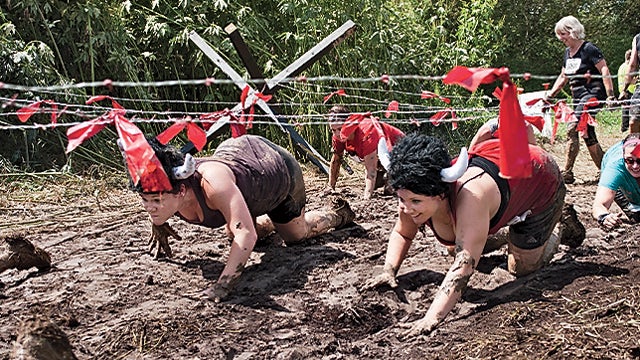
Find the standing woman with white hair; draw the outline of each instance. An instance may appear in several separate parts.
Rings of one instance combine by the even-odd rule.
[[[561,72],[546,97],[554,97],[568,82],[571,88],[572,97],[575,105],[575,119],[580,120],[583,112],[587,111],[594,117],[598,110],[605,101],[610,102],[615,100],[613,84],[608,66],[601,50],[592,43],[584,40],[585,36],[584,26],[574,16],[566,16],[555,24],[555,32],[558,39],[567,47],[564,53],[563,66]],[[579,131],[578,127],[579,121],[567,123],[567,136],[568,140],[566,158],[563,176],[565,183],[570,184],[574,182],[573,167],[579,151]],[[604,153],[597,139],[594,126],[587,124],[583,136],[591,157],[595,165],[600,169]],[[588,101],[593,98],[598,98],[598,104],[595,105]]]

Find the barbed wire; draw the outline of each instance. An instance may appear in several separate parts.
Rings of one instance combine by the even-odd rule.
[[[445,76],[397,75],[384,75],[364,78],[330,76],[286,78],[277,86],[308,98],[323,98],[323,102],[274,102],[267,105],[285,108],[327,108],[326,96],[340,89],[346,92],[340,96],[347,100],[340,104],[355,108],[370,108],[370,113],[381,118],[386,122],[394,124],[420,124],[434,122],[430,117],[439,112],[450,111],[456,118],[439,119],[437,123],[474,121],[497,116],[499,101],[488,96],[472,94],[468,96],[454,95],[439,95],[454,101],[466,100],[473,97],[487,103],[486,107],[468,107],[450,106],[444,103],[440,106],[426,104],[430,100],[421,98],[422,92],[406,91],[399,85],[400,81],[408,80],[417,81],[441,81]],[[18,93],[11,97],[0,97],[1,109],[26,107],[41,99],[44,95],[82,100],[83,103],[73,103],[48,101],[50,106],[63,109],[59,111],[44,106],[36,111],[41,114],[50,115],[55,113],[59,119],[62,115],[77,116],[81,121],[49,123],[17,124],[9,123],[11,117],[19,115],[18,111],[4,111],[0,113],[0,130],[46,129],[50,128],[75,126],[89,119],[96,119],[115,108],[96,104],[88,105],[84,103],[88,95],[70,93],[64,90],[103,87],[110,89],[117,87],[157,87],[185,85],[206,86],[221,84],[237,84],[233,80],[208,78],[206,79],[157,81],[147,82],[123,82],[107,80],[100,82],[86,82],[49,86],[28,86],[0,83],[0,90],[12,90],[31,95],[35,95],[35,99],[20,98]],[[206,124],[214,122],[199,117],[212,113],[203,111],[175,110],[170,109],[162,111],[127,108],[126,113],[134,123],[152,123],[165,124],[185,119]],[[206,101],[167,99],[153,99],[112,97],[119,103],[142,103],[190,106],[209,106],[219,109],[231,108],[240,102],[222,101]],[[306,126],[325,126],[329,123],[325,113],[310,113],[300,114],[278,114],[277,119],[299,127]],[[378,82],[384,82],[387,88],[347,86],[337,88],[335,84],[325,84],[324,82],[364,84]],[[421,102],[398,102],[397,110],[390,111],[387,107],[394,96],[419,99]],[[558,75],[549,76],[525,73],[511,75],[512,78],[533,79],[556,79]],[[274,124],[271,115],[259,114],[252,114],[253,124]],[[609,109],[613,110],[629,107],[630,99],[610,104]],[[246,83],[265,84],[269,79],[249,79]],[[361,93],[384,94],[384,99],[361,95]],[[572,106],[577,104],[568,99],[567,105]],[[573,76],[596,78],[603,76]],[[423,87],[416,85],[414,89]]]

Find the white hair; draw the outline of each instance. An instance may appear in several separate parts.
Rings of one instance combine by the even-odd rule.
[[[555,28],[555,33],[562,32],[567,33],[574,39],[579,40],[583,40],[585,37],[585,31],[584,27],[576,17],[572,16],[566,16],[561,19],[556,23]]]

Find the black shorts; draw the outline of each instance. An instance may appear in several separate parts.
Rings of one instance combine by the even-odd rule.
[[[572,88],[572,97],[575,104],[575,115],[578,120],[579,121],[583,111],[588,111],[591,116],[595,118],[597,114],[604,104],[603,100],[606,99],[606,93],[603,85],[598,84],[594,86],[577,86]],[[595,127],[591,125],[587,125],[587,137],[584,138],[584,141],[587,146],[598,145],[598,141],[595,130]],[[569,136],[572,134],[577,137],[577,126],[578,122],[572,122],[567,125],[567,131]],[[586,110],[584,109],[587,102],[594,97],[601,101],[597,107]]]
[[[551,235],[555,226],[561,219],[566,189],[564,182],[560,181],[558,190],[556,191],[554,202],[546,209],[540,213],[532,216],[528,216],[524,221],[510,226],[509,231],[509,242],[516,247],[523,249],[534,249],[544,245]]]
[[[272,143],[264,138],[264,140],[267,144],[279,153],[285,163],[290,176],[290,187],[287,197],[273,209],[266,213],[274,223],[285,224],[300,216],[306,204],[306,194],[304,181],[301,167],[293,155],[281,147]]]

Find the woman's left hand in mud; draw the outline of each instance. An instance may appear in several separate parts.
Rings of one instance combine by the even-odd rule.
[[[401,338],[405,339],[422,335],[427,335],[433,331],[438,325],[439,321],[434,319],[426,317],[415,322],[411,323],[400,324],[400,326],[405,327],[409,327],[409,330],[402,333]]]

